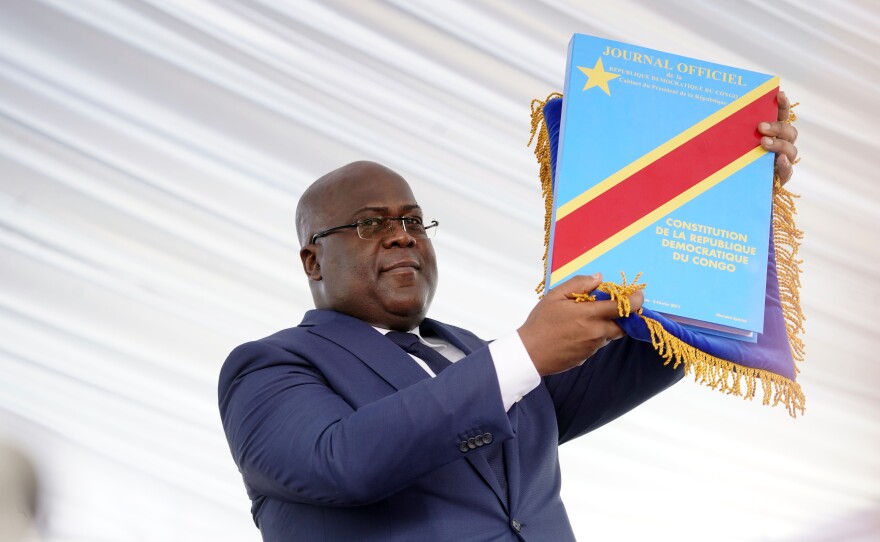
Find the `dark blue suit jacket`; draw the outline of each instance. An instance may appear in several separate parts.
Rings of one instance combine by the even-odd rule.
[[[580,368],[543,379],[543,383],[505,413],[488,343],[467,331],[427,319],[425,323],[468,355],[432,379],[403,351],[366,323],[334,311],[312,310],[299,326],[235,348],[224,364],[219,381],[220,412],[230,447],[253,503],[253,516],[266,541],[511,541],[518,540],[555,541],[575,540],[560,495],[560,472],[556,445],[612,420],[680,379],[681,372],[664,366],[649,344],[623,339],[604,347]],[[503,446],[510,495],[506,498],[485,457],[494,446]],[[492,443],[462,452],[461,441],[491,433]]]

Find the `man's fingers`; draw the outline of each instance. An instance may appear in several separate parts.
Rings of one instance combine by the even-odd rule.
[[[792,166],[797,160],[798,150],[795,145],[798,135],[797,128],[787,122],[791,112],[791,105],[785,93],[781,91],[777,94],[778,110],[777,122],[761,122],[758,126],[758,132],[762,135],[760,145],[767,151],[776,153],[776,169],[783,185],[791,178],[793,170]]]
[[[791,110],[790,103],[786,95],[783,91],[779,91],[777,95],[778,109],[778,121],[784,121],[788,119],[790,115]]]
[[[599,300],[591,303],[590,304],[594,310],[593,315],[597,318],[608,320],[612,320],[621,317],[617,300]],[[640,292],[637,292],[629,297],[630,301],[630,313],[635,313],[642,305],[643,297]]]
[[[761,122],[758,126],[758,131],[764,136],[781,139],[788,142],[793,143],[797,140],[798,132],[796,126],[782,122]]]
[[[760,143],[763,148],[769,152],[777,153],[776,161],[777,171],[783,185],[791,178],[793,172],[792,165],[797,160],[798,150],[794,143],[798,135],[797,129],[792,125],[781,122],[763,122],[758,125],[758,130],[763,136]]]
[[[767,150],[767,151],[785,155],[790,162],[795,162],[798,152],[797,147],[791,142],[781,139],[775,139],[764,136],[761,141],[761,146]]]
[[[625,337],[625,332],[616,322],[612,321],[610,325],[609,331],[606,333],[606,337],[610,340],[615,340]]]
[[[793,173],[792,163],[785,154],[778,155],[776,160],[777,172],[779,176],[781,185],[783,185],[789,181]]]
[[[558,294],[563,297],[567,298],[572,294],[589,293],[596,289],[602,282],[602,275],[599,273],[591,275],[578,275],[568,280],[553,288],[553,292]]]
[[[643,290],[638,290],[629,296],[632,313],[641,308],[644,301],[644,295]]]
[[[616,301],[606,300],[599,301],[596,301],[592,303],[594,310],[594,315],[599,318],[609,320],[617,318],[620,316],[618,306]]]
[[[572,294],[591,293],[602,283],[602,276],[599,272],[593,275],[578,275],[553,288],[552,292],[562,299],[571,300]],[[584,304],[583,309],[589,309],[595,317],[608,320],[620,317],[617,301],[607,300],[601,300]],[[641,308],[644,300],[644,293],[638,290],[628,296],[631,314]]]

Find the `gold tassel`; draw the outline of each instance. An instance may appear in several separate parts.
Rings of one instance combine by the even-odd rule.
[[[631,304],[628,296],[636,292],[645,288],[646,284],[639,284],[638,281],[642,273],[638,273],[632,282],[628,284],[625,273],[621,272],[621,276],[622,282],[619,284],[611,282],[603,282],[595,289],[609,295],[611,300],[617,302],[618,312],[621,317],[629,317],[631,313]],[[594,301],[596,297],[591,295],[592,299],[585,299],[588,301]],[[577,294],[571,294],[576,296]]]
[[[618,284],[611,282],[603,282],[595,289],[610,295],[611,300],[617,302],[619,314],[623,317],[628,317],[631,313],[631,308],[630,301],[628,296],[636,292],[645,288],[646,284],[638,284],[641,273],[637,274],[635,278],[631,283],[627,283],[626,275],[621,271],[622,284]],[[596,300],[596,296],[586,293],[570,293],[567,298],[572,299],[576,302],[591,302]]]
[[[545,285],[549,245],[550,228],[552,217],[553,196],[552,191],[553,184],[549,136],[544,119],[543,109],[547,102],[555,98],[562,98],[562,93],[554,92],[547,96],[543,101],[536,99],[531,101],[531,134],[527,146],[531,146],[537,134],[537,140],[534,152],[539,165],[539,175],[545,207],[544,230],[544,253],[542,258],[544,274],[541,281],[534,291],[542,295]]]

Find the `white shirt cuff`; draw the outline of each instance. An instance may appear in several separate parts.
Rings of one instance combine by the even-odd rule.
[[[540,384],[541,378],[530,358],[526,349],[518,333],[515,331],[490,343],[489,348],[495,367],[505,411],[509,410],[512,406]]]

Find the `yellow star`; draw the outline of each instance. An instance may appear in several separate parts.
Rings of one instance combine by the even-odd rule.
[[[592,69],[579,66],[576,67],[587,75],[588,79],[582,91],[594,87],[600,87],[606,94],[610,96],[610,90],[608,85],[608,81],[612,80],[620,76],[619,75],[604,71],[602,60],[600,57]]]

